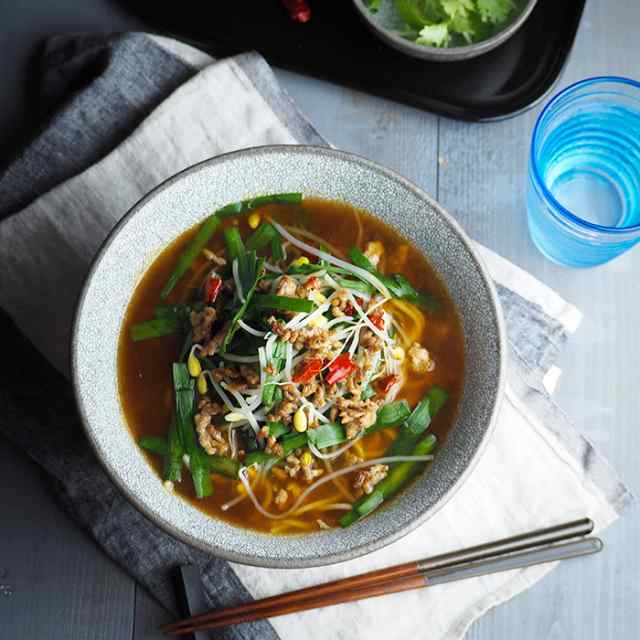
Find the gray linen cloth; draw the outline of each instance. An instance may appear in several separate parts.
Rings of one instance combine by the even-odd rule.
[[[33,458],[55,479],[55,491],[69,512],[115,560],[171,610],[176,608],[168,573],[176,565],[190,563],[199,566],[209,603],[217,608],[237,601],[256,596],[323,578],[313,573],[277,572],[230,565],[172,539],[133,508],[110,482],[85,442],[66,379],[47,362],[66,374],[69,330],[73,306],[92,255],[114,223],[145,192],[184,166],[227,150],[272,142],[326,144],[281,90],[266,63],[254,53],[212,64],[207,57],[175,43],[137,33],[105,38],[74,36],[54,38],[47,46],[42,87],[43,104],[50,115],[45,128],[0,179],[0,253],[0,305],[10,316],[1,318],[10,348],[24,365],[18,371],[2,368],[0,430]],[[527,434],[549,444],[548,473],[556,472],[556,507],[563,513],[562,488],[575,506],[609,524],[632,498],[591,445],[574,430],[549,397],[559,370],[553,366],[560,349],[579,322],[579,313],[539,282],[483,247],[478,247],[497,283],[509,337],[509,407],[493,441],[496,455],[510,444],[504,425],[529,424]],[[544,572],[527,571],[505,584],[464,587],[459,599],[467,607],[431,623],[432,637],[458,638],[477,615],[534,583]],[[220,638],[278,637],[267,622],[221,631]],[[467,484],[467,493],[496,490],[489,475],[478,469]],[[496,511],[492,528],[477,535],[510,534]],[[301,637],[283,618],[273,623],[282,637]],[[526,508],[502,518],[514,524],[528,522]],[[12,324],[12,319],[46,358],[38,353]],[[372,557],[388,564],[394,560],[377,551]],[[313,628],[327,633],[326,617]],[[363,622],[370,613],[364,606],[357,612]],[[456,496],[457,506],[465,507],[462,492]],[[509,503],[526,496],[504,496]],[[437,551],[438,539],[434,532],[432,549]],[[558,517],[548,509],[547,518]]]

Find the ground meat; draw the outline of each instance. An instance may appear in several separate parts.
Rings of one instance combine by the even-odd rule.
[[[314,479],[318,477],[324,473],[324,469],[317,468],[315,458],[310,465],[302,465],[300,458],[292,454],[286,458],[285,470],[291,478],[300,478],[305,480],[308,484],[312,483]]]
[[[299,398],[297,393],[293,384],[286,384],[281,387],[283,394],[283,400],[275,406],[267,417],[267,421],[281,421],[286,424],[290,423],[293,415],[298,408]]]
[[[296,350],[306,349],[315,352],[312,357],[322,357],[329,356],[333,353],[334,343],[332,335],[328,330],[317,327],[305,327],[299,330],[293,330],[285,327],[286,324],[272,316],[268,318],[267,322],[272,332],[277,335],[285,342],[291,342]]]
[[[207,248],[203,249],[203,253],[206,259],[212,262],[218,266],[224,266],[228,263],[224,258],[219,256]]]
[[[352,373],[347,379],[346,384],[348,392],[352,395],[352,399],[360,399],[363,390],[364,378],[364,374],[361,369],[357,368]]]
[[[200,312],[191,311],[190,318],[193,334],[193,343],[199,343],[209,339],[211,335],[213,325],[217,315],[215,309],[207,306]]]
[[[372,466],[368,469],[364,469],[357,472],[356,476],[353,483],[353,487],[356,491],[360,491],[366,494],[371,494],[377,484],[387,476],[389,468],[389,465],[377,464]]]
[[[364,349],[374,352],[374,353],[380,351],[383,347],[383,341],[369,328],[366,327],[360,330],[359,343]]]
[[[279,280],[276,289],[276,295],[288,297],[296,297],[298,285],[297,281],[290,276],[284,275]]]
[[[349,314],[347,312],[350,306],[349,293],[346,289],[338,289],[331,301],[331,312],[334,317],[342,317]]]
[[[280,457],[284,454],[283,446],[277,442],[276,438],[269,436],[266,443],[265,448],[265,453],[279,457]]]
[[[243,390],[250,386],[256,386],[259,382],[259,375],[255,368],[249,365],[240,365],[239,367],[233,366],[218,367],[211,370],[211,375],[216,382],[221,382],[223,381],[235,390]]]
[[[322,287],[322,283],[319,278],[313,276],[309,278],[304,282],[298,285],[296,292],[297,297],[305,299],[309,298],[310,294],[320,290]]]
[[[291,478],[295,478],[301,468],[301,464],[299,458],[292,454],[286,457],[285,470]]]
[[[275,504],[280,510],[284,510],[285,507],[288,500],[288,492],[284,489],[281,488],[277,493],[274,500]]]
[[[212,402],[207,398],[203,398],[198,405],[198,413],[195,414],[194,421],[199,441],[204,450],[210,455],[226,455],[229,449],[229,445],[222,434],[212,423],[212,418],[217,415],[221,414],[222,410],[219,404]]]
[[[342,397],[337,399],[335,407],[340,417],[341,422],[345,427],[345,432],[348,439],[353,438],[361,431],[373,425],[376,421],[378,406],[376,402],[372,400],[346,399]]]
[[[435,363],[431,357],[427,349],[421,346],[418,342],[414,342],[409,349],[408,354],[410,365],[412,370],[417,373],[424,373],[433,371],[435,367]]]
[[[200,352],[204,356],[213,356],[221,345],[225,338],[231,322],[227,321],[222,327],[208,342],[204,344]]]
[[[323,407],[326,403],[325,390],[323,385],[318,385],[313,395],[312,401],[313,405],[317,408]]]
[[[350,451],[346,451],[344,455],[345,462],[350,466],[355,465],[361,462],[363,462],[363,458],[355,454]]]

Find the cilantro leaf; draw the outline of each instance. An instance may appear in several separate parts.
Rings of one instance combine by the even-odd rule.
[[[438,47],[446,47],[450,39],[449,27],[447,23],[438,23],[440,24],[427,25],[422,28],[416,41],[417,44]]]
[[[483,22],[488,22],[497,25],[506,22],[515,7],[513,0],[476,0],[477,4],[477,10]]]

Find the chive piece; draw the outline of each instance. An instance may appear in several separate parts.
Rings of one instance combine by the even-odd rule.
[[[276,374],[266,374],[262,392],[262,403],[268,410],[273,404],[282,401],[282,392],[279,386],[274,383],[274,379],[281,370],[284,364],[286,351],[284,342],[278,339],[274,346],[271,364]]]
[[[181,323],[173,318],[164,317],[166,318],[155,318],[129,327],[130,336],[134,342],[137,342],[161,337],[175,333],[180,329]]]
[[[204,461],[210,472],[226,476],[232,478],[238,478],[238,473],[240,469],[241,465],[238,461],[224,456],[210,455],[204,455]]]
[[[292,433],[287,436],[283,436],[281,443],[283,448],[283,455],[286,456],[287,455],[296,449],[303,447],[307,444],[307,432],[303,433]]]
[[[358,281],[349,279],[337,279],[336,282],[343,288],[361,292],[364,293],[369,294],[373,291],[373,287],[369,284],[362,281]]]
[[[253,307],[257,309],[273,309],[308,313],[312,311],[314,307],[314,303],[310,300],[289,297],[270,294],[260,294],[253,297]]]
[[[267,422],[268,433],[270,437],[278,438],[283,435],[289,432],[290,428],[286,426],[283,422],[279,421],[274,421],[272,422]]]
[[[167,441],[167,453],[165,459],[163,475],[164,480],[174,481],[181,481],[184,449],[181,440],[177,421],[174,413],[171,419]]]
[[[253,451],[245,456],[244,462],[244,466],[248,467],[255,463],[260,465],[269,463],[273,464],[279,460],[279,457],[268,454],[263,451]]]
[[[380,275],[379,273],[371,261],[367,258],[365,254],[356,247],[352,247],[348,252],[348,256],[352,263],[357,266],[376,275]]]
[[[255,261],[252,267],[253,275],[253,280],[250,286],[244,291],[245,299],[244,303],[238,308],[232,318],[227,332],[220,348],[220,354],[224,354],[237,330],[238,326],[238,322],[245,314],[252,300],[257,285],[262,276],[264,268],[264,258],[259,258],[255,259],[255,253],[252,253]]]
[[[237,227],[228,227],[224,232],[225,241],[229,260],[229,262],[233,262],[234,258],[240,261],[245,252],[245,248],[239,231]]]
[[[374,431],[398,425],[407,419],[411,414],[411,410],[407,401],[403,399],[398,401],[392,402],[385,405],[378,410],[376,423],[368,429]]]
[[[373,511],[381,504],[396,494],[416,476],[423,466],[423,462],[411,461],[406,461],[393,465],[387,476],[377,485],[372,493],[358,500],[354,503],[352,511],[348,513],[339,520],[341,526],[346,527]],[[414,455],[426,455],[432,452],[435,447],[437,440],[434,435],[430,434],[418,442],[410,453]]]
[[[285,256],[284,251],[280,238],[274,238],[271,242],[271,250],[272,258],[274,262],[278,262],[284,260]]]
[[[220,224],[220,219],[215,213],[206,219],[198,231],[195,237],[187,248],[180,257],[169,279],[162,290],[160,295],[161,299],[166,299],[178,282],[196,259],[202,250],[213,235]]]
[[[421,402],[417,405],[401,430],[397,438],[391,445],[386,455],[405,455],[413,449],[421,435],[429,426],[433,418],[443,405],[447,398],[447,392],[440,387],[434,386],[428,392]]]
[[[246,213],[250,211],[269,204],[286,204],[288,205],[301,204],[303,197],[301,193],[294,192],[290,193],[283,193],[266,195],[244,200],[239,202],[229,204],[217,210],[215,215],[222,219],[236,215]]]
[[[263,222],[258,228],[247,240],[246,245],[247,250],[251,250],[258,251],[274,241],[278,241],[280,236],[277,230],[268,222]]]
[[[167,455],[168,449],[167,442],[165,438],[153,436],[142,436],[137,441],[141,447],[153,453],[164,456]]]
[[[175,394],[176,414],[176,419],[184,448],[190,459],[190,470],[196,495],[199,499],[212,495],[213,489],[210,472],[206,462],[205,454],[201,450],[195,436],[193,424],[194,392],[194,379],[190,377],[187,367],[184,363],[173,363],[173,381]]]
[[[329,422],[319,425],[318,427],[307,432],[307,438],[316,448],[321,449],[345,442],[347,440],[344,428],[342,425],[335,423]]]

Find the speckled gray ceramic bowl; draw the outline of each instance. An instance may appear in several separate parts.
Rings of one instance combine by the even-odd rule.
[[[172,534],[217,556],[244,563],[273,567],[299,567],[320,565],[357,557],[400,538],[435,513],[467,478],[489,436],[503,382],[505,345],[494,286],[460,227],[436,202],[402,177],[362,158],[329,149],[299,146],[277,146],[251,149],[214,158],[186,170],[159,186],[139,203],[117,225],[95,259],[79,303],[72,342],[72,372],[79,409],[90,440],[108,473],[139,510]],[[466,378],[457,423],[429,470],[391,505],[352,527],[298,536],[278,537],[242,529],[209,517],[178,497],[167,493],[132,438],[124,419],[118,395],[116,358],[118,337],[128,301],[143,272],[166,245],[212,210],[224,204],[260,194],[290,191],[342,200],[372,212],[399,229],[423,251],[445,281],[461,315],[466,344]]]
[[[499,31],[489,38],[469,45],[452,47],[434,47],[417,44],[397,34],[393,29],[385,27],[371,12],[367,7],[364,0],[353,0],[354,6],[370,30],[382,41],[393,48],[415,58],[438,62],[466,60],[479,56],[497,47],[512,37],[527,19],[535,7],[537,0],[527,0],[518,14]]]

